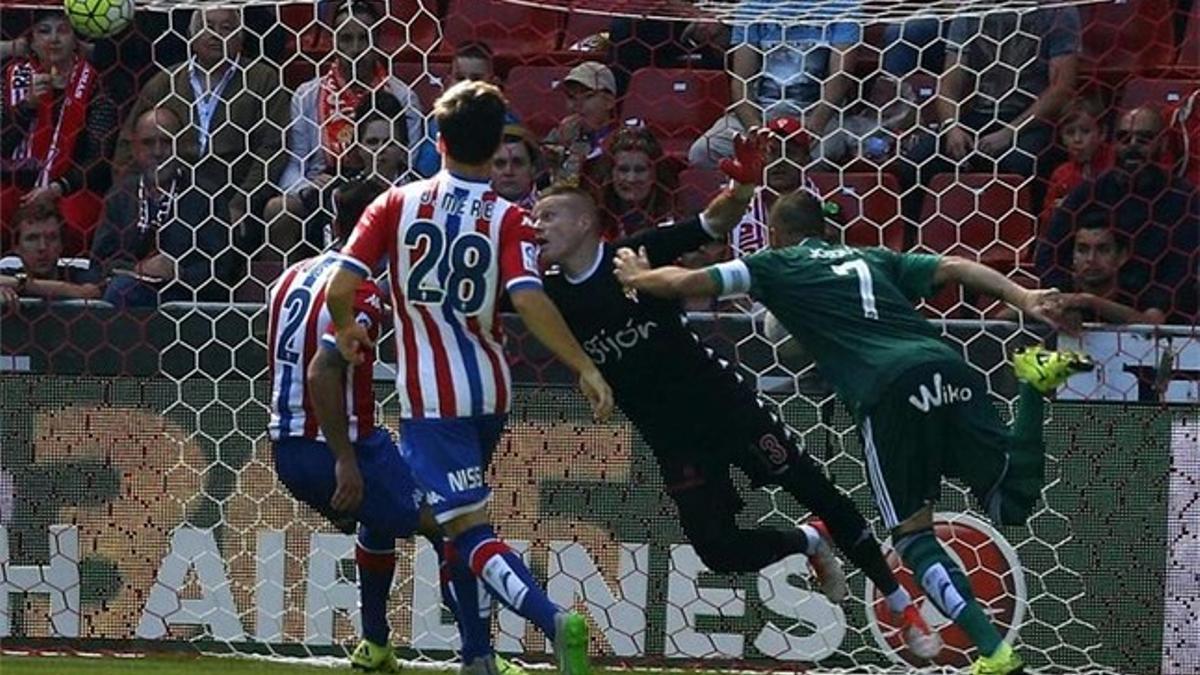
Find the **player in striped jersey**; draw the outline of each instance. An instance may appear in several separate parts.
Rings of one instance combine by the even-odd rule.
[[[273,441],[277,474],[293,495],[330,519],[341,531],[352,532],[356,521],[359,525],[356,550],[364,638],[350,657],[354,668],[376,672],[399,672],[389,641],[386,612],[395,562],[394,540],[419,531],[435,546],[448,576],[441,533],[418,488],[388,431],[375,425],[372,387],[374,352],[364,347],[361,362],[350,368],[337,350],[332,325],[323,301],[325,282],[338,261],[336,253],[327,253],[292,265],[269,291],[268,352],[272,374],[270,436]],[[338,189],[335,235],[342,242],[368,203],[387,187],[377,181],[352,182]],[[354,291],[355,321],[373,337],[378,334],[384,311],[384,299],[376,284],[364,279]],[[489,642],[489,628],[474,615],[461,616],[455,596],[449,595],[443,581],[443,598],[460,622],[460,633]],[[511,675],[524,672],[501,660],[498,670]]]
[[[455,592],[470,593],[477,577],[502,602],[537,625],[552,641],[562,674],[589,673],[587,625],[582,617],[552,604],[520,558],[495,535],[485,508],[491,492],[484,480],[488,460],[500,436],[511,399],[510,375],[502,347],[503,334],[498,315],[498,300],[505,291],[530,331],[580,377],[580,385],[600,419],[612,412],[612,392],[542,289],[534,233],[523,210],[498,196],[490,187],[491,159],[500,145],[507,105],[498,87],[468,80],[448,89],[434,105],[444,169],[431,179],[391,189],[372,204],[357,225],[328,284],[326,302],[337,331],[337,344],[344,357],[358,363],[363,348],[374,343],[368,329],[356,323],[353,301],[361,280],[387,265],[396,330],[397,386],[401,408],[401,448],[439,523],[450,538],[447,556],[470,564],[452,566]],[[464,662],[469,672],[490,672],[490,647],[463,644]]]

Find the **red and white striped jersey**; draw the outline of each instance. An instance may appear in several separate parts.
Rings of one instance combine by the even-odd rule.
[[[511,398],[511,378],[503,350],[504,337],[497,310],[502,292],[541,287],[537,248],[533,228],[522,209],[498,196],[485,180],[469,180],[443,171],[430,179],[390,189],[367,208],[342,252],[343,265],[365,276],[387,264],[394,313],[397,360],[397,382],[402,418],[437,418],[466,417],[508,412]]]
[[[300,437],[324,441],[306,385],[306,369],[319,348],[336,349],[335,328],[325,304],[325,288],[328,277],[337,267],[339,255],[329,253],[297,263],[287,268],[268,293],[268,358],[272,376],[269,433],[273,441]],[[372,389],[374,349],[364,351],[365,358],[362,364],[347,369],[344,380],[344,395],[350,441],[355,441],[370,434],[374,428],[374,397]],[[356,321],[365,326],[374,340],[378,335],[383,302],[379,289],[367,279],[357,289],[354,307]]]

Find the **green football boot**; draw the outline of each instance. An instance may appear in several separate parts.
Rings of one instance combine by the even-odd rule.
[[[1012,365],[1017,378],[1029,384],[1044,395],[1054,391],[1074,374],[1094,370],[1095,364],[1089,355],[1079,352],[1050,350],[1038,345],[1034,345],[1016,350],[1012,357]]]
[[[401,669],[395,657],[393,649],[390,645],[378,645],[367,640],[363,639],[351,654],[350,661],[352,668],[371,673],[400,673]]]

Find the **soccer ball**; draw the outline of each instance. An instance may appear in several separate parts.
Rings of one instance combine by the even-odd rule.
[[[134,0],[64,0],[65,13],[73,27],[82,35],[92,38],[103,38],[115,36],[128,26],[134,15]]]

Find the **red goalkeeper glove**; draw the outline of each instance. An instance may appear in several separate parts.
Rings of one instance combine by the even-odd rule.
[[[762,185],[764,168],[766,161],[765,155],[766,145],[766,139],[764,135],[756,130],[752,130],[748,135],[738,135],[734,140],[734,157],[720,160],[719,167],[724,174],[739,184]]]

